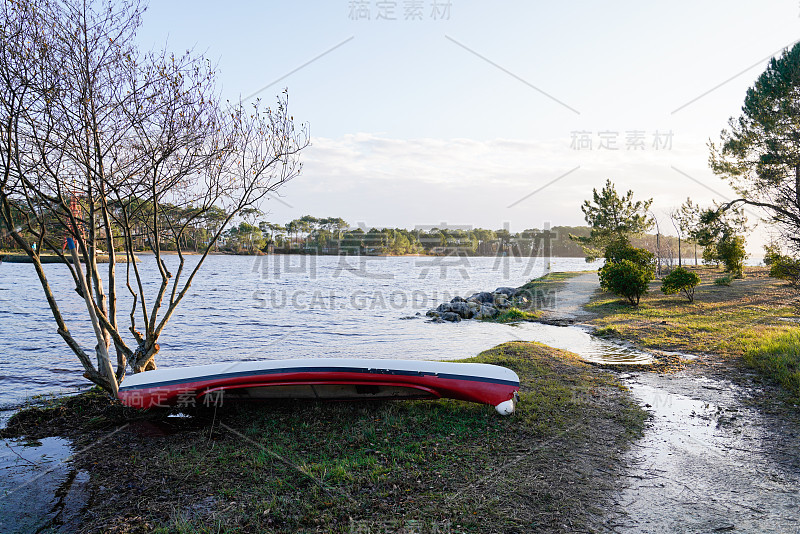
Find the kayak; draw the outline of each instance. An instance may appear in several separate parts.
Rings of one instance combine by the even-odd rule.
[[[161,369],[134,374],[126,378],[119,388],[119,399],[126,405],[137,408],[188,406],[240,400],[281,399],[353,400],[358,399],[428,399],[447,398],[492,405],[500,414],[507,415],[514,412],[519,388],[519,379],[515,372],[504,367],[487,364],[398,360],[329,358],[247,361]]]

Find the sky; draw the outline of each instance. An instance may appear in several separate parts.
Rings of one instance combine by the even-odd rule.
[[[312,145],[302,153],[303,172],[266,203],[264,219],[281,223],[305,215],[342,217],[353,226],[409,228],[442,224],[513,230],[585,223],[579,205],[609,178],[620,191],[633,190],[636,199],[654,198],[652,210],[663,233],[674,233],[667,213],[688,198],[703,205],[736,197],[730,187],[708,169],[708,141],[717,141],[729,118],[739,114],[746,92],[773,56],[800,39],[800,4],[796,1],[551,2],[438,0],[340,0],[289,2],[227,2],[161,0],[150,3],[137,38],[142,47],[201,52],[217,66],[222,93],[227,99],[260,98],[268,105],[286,87],[294,120],[309,124]],[[770,232],[761,225],[750,237],[748,251],[758,255]],[[749,211],[751,224],[763,214]]]

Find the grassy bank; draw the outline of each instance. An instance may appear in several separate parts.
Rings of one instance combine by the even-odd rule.
[[[798,318],[797,293],[787,283],[770,277],[766,268],[752,267],[746,268],[744,279],[732,281],[731,286],[717,285],[713,282],[723,274],[720,270],[707,267],[691,267],[702,279],[696,290],[694,304],[676,295],[665,296],[660,290],[660,281],[651,282],[648,295],[643,296],[638,307],[632,307],[609,293],[598,293],[586,308],[598,315],[591,322],[598,327],[598,334],[619,337],[648,348],[699,354],[708,353],[735,360],[744,357],[744,361],[776,381],[787,386],[792,394],[800,397],[800,390],[795,386],[798,358],[798,325],[790,320]]]
[[[616,460],[632,438],[641,432],[645,415],[611,375],[580,362],[575,355],[533,343],[506,343],[466,361],[499,364],[514,369],[521,378],[521,401],[516,414],[502,418],[490,407],[452,401],[411,401],[379,403],[314,403],[286,402],[233,406],[186,418],[168,418],[162,413],[126,410],[96,392],[16,415],[10,422],[5,435],[70,434],[76,441],[76,449],[91,445],[73,461],[92,474],[89,528],[123,532],[382,532],[407,530],[451,532],[551,532],[583,530],[607,503],[606,494],[618,484]]]
[[[746,363],[778,383],[796,399],[800,400],[800,330],[794,329],[789,331],[770,335],[763,339],[750,343],[745,351],[744,358]]]
[[[534,311],[533,312],[529,311],[521,310],[515,307],[513,307],[502,311],[499,315],[492,317],[487,317],[481,320],[485,322],[506,323],[514,323],[526,321],[536,321],[540,316],[540,312]]]
[[[527,291],[534,295],[539,292],[547,292],[559,289],[570,279],[579,275],[590,271],[575,271],[571,272],[552,272],[538,278],[532,280],[517,289]]]

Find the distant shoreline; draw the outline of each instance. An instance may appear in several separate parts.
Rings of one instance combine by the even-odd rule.
[[[0,253],[0,262],[11,263],[21,263],[32,264],[33,260],[26,254],[22,253]],[[60,257],[54,254],[42,254],[39,257],[42,264],[50,264],[63,263]],[[104,254],[99,254],[96,259],[97,263],[109,263],[109,256]],[[115,257],[117,263],[127,263],[127,258],[125,254],[117,254]],[[72,263],[71,257],[67,256],[65,257]]]

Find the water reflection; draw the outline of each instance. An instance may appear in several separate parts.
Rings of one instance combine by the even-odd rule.
[[[49,437],[35,441],[29,441],[21,439],[0,440],[0,522],[3,531],[10,534],[46,531],[53,532],[73,532],[79,524],[79,516],[88,501],[88,473],[76,470],[67,462],[73,451],[66,438]]]

